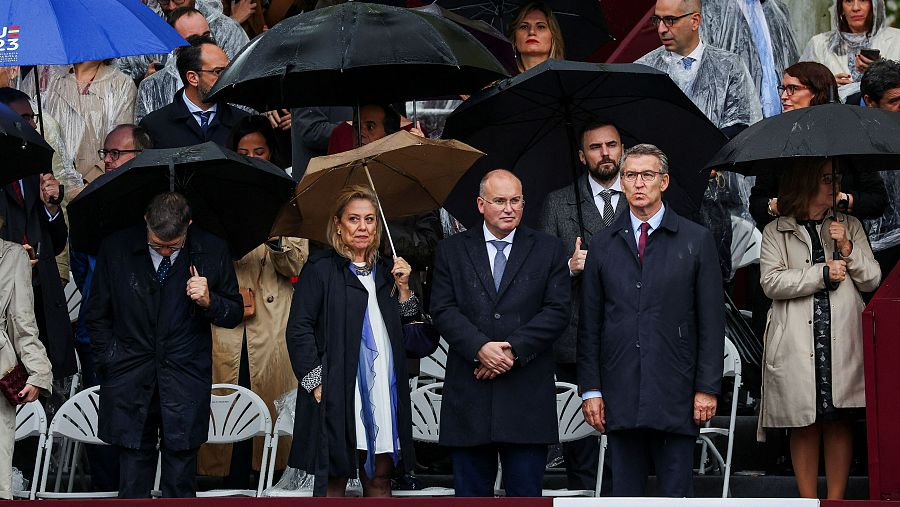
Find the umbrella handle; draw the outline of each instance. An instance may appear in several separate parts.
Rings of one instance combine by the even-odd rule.
[[[392,256],[396,256],[397,254],[390,232],[385,215],[372,179],[370,173],[367,163],[364,163],[364,170],[375,197],[381,219],[384,225],[384,230],[387,236],[391,250]]]

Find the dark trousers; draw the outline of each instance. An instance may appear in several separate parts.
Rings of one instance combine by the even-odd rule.
[[[119,448],[114,446],[98,445],[84,445],[85,451],[90,469],[92,491],[116,491],[119,483]],[[85,388],[92,387],[100,384],[99,373],[95,367],[93,352],[90,343],[76,343],[76,347],[81,363],[82,381]]]
[[[696,437],[645,429],[614,431],[607,433],[610,461],[613,475],[612,496],[617,497],[645,496],[646,482],[651,470],[655,468],[658,484],[658,495],[665,497],[693,497],[693,453]]]
[[[508,497],[540,497],[542,493],[542,484],[547,458],[547,445],[505,444],[499,443],[472,447],[456,447],[451,449],[453,468],[455,493],[457,497],[493,497],[498,465],[498,456],[502,469],[503,484]]]
[[[579,440],[562,444],[564,458],[567,476],[567,487],[571,490],[593,490],[596,486],[600,447],[599,440],[595,435]],[[577,371],[575,363],[556,363],[556,376],[558,381],[571,383],[577,385]]]
[[[144,426],[141,444],[139,449],[119,447],[119,459],[120,465],[119,498],[150,498],[156,474],[157,460],[161,457],[161,476],[160,489],[163,497],[174,498],[190,498],[196,496],[197,448],[185,450],[170,450],[165,447],[165,437],[161,422],[159,393],[158,386],[151,400],[148,416]],[[156,447],[158,439],[161,444],[158,452]]]

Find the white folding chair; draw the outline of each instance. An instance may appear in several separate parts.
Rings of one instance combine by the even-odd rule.
[[[37,400],[16,406],[15,433],[15,441],[19,441],[25,438],[38,437],[38,442],[31,482],[30,491],[13,491],[13,497],[24,498],[35,500],[37,487],[40,477],[40,466],[47,439],[47,416],[42,406]]]
[[[265,488],[268,489],[273,486],[274,473],[277,456],[278,441],[281,436],[293,437],[294,419],[290,408],[285,407],[278,415],[273,430],[270,444],[271,448]],[[291,496],[312,496],[312,491],[302,490]]]
[[[739,354],[734,344],[726,336],[725,341],[724,370],[723,377],[733,377],[734,383],[728,429],[711,427],[709,422],[701,429],[697,442],[702,446],[699,472],[700,476],[706,474],[706,465],[708,453],[712,453],[724,477],[722,493],[722,498],[728,497],[734,439],[734,432],[736,419],[739,390],[742,382],[741,371],[741,362]],[[724,459],[712,440],[712,437],[723,436],[727,437],[727,451]]]
[[[248,389],[234,384],[213,384],[212,390],[233,390],[229,395],[211,395],[208,443],[215,444],[231,444],[259,437],[264,437],[263,451],[260,468],[259,480],[257,490],[213,490],[197,493],[197,497],[248,496],[260,496],[267,479],[268,454],[271,448],[271,434],[272,422],[268,408],[260,397]]]
[[[61,436],[59,444],[59,456],[54,488],[55,493],[60,490],[62,478],[64,473],[69,473],[68,482],[68,492],[72,492],[77,468],[77,463],[81,455],[82,447],[74,442],[66,438]],[[76,372],[71,378],[71,383],[69,388],[68,399],[70,399],[78,393],[82,384],[82,366],[79,353],[75,350]]]
[[[449,346],[445,340],[441,337],[437,348],[434,353],[420,360],[420,373],[419,377],[431,381],[440,382],[444,380],[446,369],[446,365]]]
[[[81,444],[108,445],[97,437],[98,423],[99,395],[99,386],[94,386],[78,393],[65,402],[57,411],[48,428],[44,457],[43,461],[40,488],[36,495],[37,498],[93,498],[116,497],[118,492],[87,492],[83,493],[63,492],[48,492],[46,488],[54,437],[60,436],[75,442],[73,454],[77,454]]]
[[[77,321],[81,303],[82,303],[82,295],[78,289],[71,271],[69,274],[69,281],[64,288],[64,293],[66,298],[69,317],[71,322]]]
[[[413,440],[437,444],[439,436],[440,417],[443,383],[439,382],[423,386],[415,390],[410,394],[411,404],[412,436]],[[392,495],[398,497],[418,497],[455,496],[454,488],[434,487],[429,487],[419,490],[401,490],[393,491]],[[446,360],[446,349],[444,349],[444,360]],[[446,343],[441,340],[442,344],[446,347]]]

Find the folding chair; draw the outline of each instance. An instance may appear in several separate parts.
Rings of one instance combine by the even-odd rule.
[[[77,445],[72,441],[64,437],[60,437],[58,466],[55,479],[54,492],[58,492],[60,490],[63,474],[69,472],[67,492],[72,492],[76,473],[77,465],[83,449],[80,445]],[[71,383],[69,388],[68,399],[70,399],[78,393],[82,384],[82,366],[79,353],[75,350],[76,372],[71,378]],[[80,302],[80,293],[75,292],[78,297]]]
[[[215,444],[231,444],[251,439],[255,437],[264,437],[263,451],[260,468],[259,482],[256,490],[213,490],[197,493],[197,497],[248,496],[260,496],[266,482],[268,461],[272,437],[271,433],[272,423],[268,408],[262,399],[247,388],[231,384],[213,384],[212,390],[229,390],[234,392],[227,395],[211,395],[208,443]]]
[[[423,386],[413,391],[410,395],[411,402],[412,436],[413,440],[437,444],[439,436],[440,417],[443,383],[439,382]],[[392,495],[398,497],[414,497],[455,496],[454,488],[430,487],[419,490],[401,490],[393,491]],[[446,362],[446,348],[443,357]],[[445,347],[446,343],[441,340],[441,344]],[[437,354],[442,350],[438,348]]]
[[[281,436],[293,437],[294,420],[291,409],[286,408],[279,413],[273,429],[271,443],[270,441],[271,448],[265,488],[266,489],[273,487],[275,466],[277,457],[278,441]],[[301,497],[312,496],[312,491],[307,491],[298,491],[296,495],[291,495]]]
[[[419,377],[428,381],[440,382],[444,380],[446,369],[446,365],[449,346],[445,340],[441,337],[438,347],[435,352],[420,361],[420,373]]]
[[[41,404],[37,400],[16,406],[15,433],[15,442],[30,437],[38,437],[38,443],[34,467],[29,491],[13,491],[13,497],[32,499],[33,501],[36,497],[37,486],[40,476],[40,466],[47,438],[47,417]]]
[[[702,445],[699,474],[704,475],[706,471],[706,465],[708,453],[712,453],[718,465],[719,469],[724,475],[722,498],[727,498],[730,479],[735,427],[739,389],[742,383],[741,370],[741,360],[737,349],[730,339],[725,337],[724,377],[733,377],[734,383],[728,429],[711,427],[709,422],[700,430],[700,434],[697,440],[698,444]],[[727,451],[724,459],[711,439],[717,436],[727,436]]]

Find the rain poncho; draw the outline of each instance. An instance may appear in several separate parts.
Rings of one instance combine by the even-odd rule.
[[[751,125],[762,118],[761,107],[753,81],[746,67],[735,54],[711,46],[707,44],[704,49],[701,61],[694,64],[700,66],[693,81],[683,83],[673,80],[709,119],[720,129],[738,124]],[[646,65],[669,74],[669,64],[664,47],[659,47],[634,62]]]
[[[849,73],[854,81],[859,81],[861,74],[856,68],[855,64],[856,56],[862,48],[871,48],[880,50],[881,57],[896,60],[900,59],[900,30],[887,26],[884,0],[872,0],[871,4],[873,11],[873,25],[870,32],[863,34],[855,34],[838,31],[838,20],[841,13],[836,6],[832,14],[831,31],[818,34],[812,37],[801,56],[801,61],[813,61],[827,66],[834,74]]]
[[[176,92],[181,88],[183,84],[176,66],[177,58],[169,57],[164,67],[149,77],[142,80],[138,86],[137,101],[135,107],[135,123],[139,123],[146,115],[171,103]]]
[[[783,70],[798,61],[799,55],[797,45],[792,31],[787,7],[779,0],[707,0],[703,2],[701,33],[704,41],[713,46],[736,54],[747,67],[757,88],[765,117],[779,114],[782,110],[777,86],[781,83]]]
[[[900,245],[900,171],[881,171],[880,174],[886,187],[889,203],[882,217],[874,220],[867,220],[863,221],[873,251],[879,251]]]

